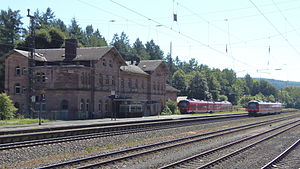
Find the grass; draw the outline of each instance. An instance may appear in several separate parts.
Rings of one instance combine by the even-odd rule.
[[[0,126],[13,125],[19,125],[30,124],[39,123],[37,122],[40,120],[36,119],[22,118],[20,119],[16,119],[4,120],[0,120]],[[40,121],[44,122],[48,122],[50,120],[43,119]]]

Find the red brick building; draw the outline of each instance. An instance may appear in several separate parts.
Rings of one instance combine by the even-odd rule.
[[[32,69],[33,79],[31,89],[33,97],[30,100],[29,91],[28,60],[30,55],[29,52],[15,49],[7,54],[5,60],[5,91],[11,98],[14,102],[20,113],[30,116],[37,116],[37,112],[41,112],[43,118],[54,119],[81,119],[111,117],[115,112],[117,117],[141,116],[156,115],[160,112],[165,104],[166,94],[166,78],[169,72],[165,63],[161,60],[149,60],[137,62],[126,62],[114,47],[103,47],[77,48],[77,45],[69,45],[66,42],[66,48],[52,49],[39,49],[35,51],[34,61],[35,65]],[[29,111],[29,104],[32,104],[33,110]],[[138,114],[129,114],[135,110]]]

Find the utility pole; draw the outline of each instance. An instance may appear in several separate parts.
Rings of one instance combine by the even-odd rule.
[[[34,61],[35,53],[35,17],[31,15],[30,14],[30,9],[27,9],[28,13],[27,17],[31,18],[30,19],[30,44],[29,48],[30,50],[30,55],[28,58],[28,111],[30,116],[33,117],[34,117],[34,105],[35,99],[33,85],[34,81],[33,68],[35,65],[35,59]],[[40,126],[40,123],[39,124]]]

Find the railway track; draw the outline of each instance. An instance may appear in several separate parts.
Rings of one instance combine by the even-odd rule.
[[[157,130],[169,129],[171,127],[167,125],[168,126],[156,126],[144,128],[137,128],[121,130],[113,131],[109,132],[105,132],[88,134],[78,135],[74,136],[70,136],[54,138],[45,139],[16,142],[1,144],[0,145],[0,151],[3,150],[18,149],[16,148],[30,147],[34,146],[51,144],[67,142],[80,140],[97,138],[104,137],[133,133],[150,131]],[[189,123],[191,124],[180,124],[172,126],[173,127],[179,127],[183,126],[194,125],[194,123]],[[273,120],[276,121],[284,120],[291,117],[285,117],[283,118]]]
[[[280,163],[280,161],[286,157],[290,152],[297,148],[297,145],[298,147],[300,143],[300,139],[299,139],[295,142],[289,147],[276,157],[268,163],[261,168],[262,169],[277,168],[277,165],[275,164]],[[298,160],[299,162],[299,159]]]
[[[242,132],[246,130],[249,130],[253,128],[276,123],[286,119],[275,119],[277,120],[272,120],[261,122],[230,128],[199,134],[177,139],[170,140],[143,146],[136,147],[127,149],[94,156],[66,162],[47,166],[41,168],[59,168],[63,167],[80,168],[90,168],[97,167],[101,166],[101,167],[114,164],[123,160],[131,160],[142,156],[147,155],[161,151],[164,151],[181,146],[184,146],[203,141],[213,139],[217,137],[220,137],[238,132]],[[260,136],[288,126],[297,123],[296,125],[300,125],[299,124],[299,120],[281,126],[263,133],[247,138],[249,139]],[[170,166],[166,166],[167,169]]]
[[[101,126],[85,128],[79,128],[63,130],[51,131],[40,132],[20,134],[8,135],[0,136],[0,150],[14,149],[15,148],[26,147],[45,144],[49,144],[63,142],[80,140],[101,137],[132,133],[154,130],[159,130],[184,126],[188,126],[195,125],[200,123],[223,119],[229,119],[244,118],[248,117],[247,114],[241,114],[219,115],[205,117],[184,118],[180,119],[163,121],[156,121],[140,122],[125,124],[117,124],[110,126]]]
[[[281,128],[283,127],[279,127],[259,134],[233,142],[204,152],[200,153],[184,159],[175,162],[162,167],[159,169],[176,168],[194,168],[203,169],[217,166],[224,161],[229,159],[261,143],[271,139],[300,125],[297,120],[296,124],[292,123],[293,125],[286,128],[268,136],[264,137],[263,138],[256,141],[251,142],[239,148],[232,152],[213,160],[203,160],[203,158],[218,152],[226,148],[229,148],[233,146],[254,138],[276,130]],[[275,162],[271,161],[270,164],[271,165]],[[203,161],[207,161],[207,162],[203,164]]]

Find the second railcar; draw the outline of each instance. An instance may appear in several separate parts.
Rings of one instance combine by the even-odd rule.
[[[262,101],[250,101],[248,104],[247,109],[248,113],[250,116],[254,116],[268,114],[272,114],[281,113],[283,108],[282,103],[261,102]]]

